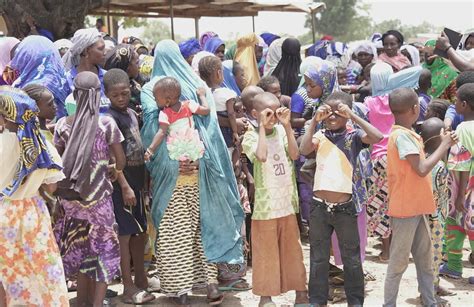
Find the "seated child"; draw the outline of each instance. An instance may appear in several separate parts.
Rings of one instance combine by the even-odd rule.
[[[447,239],[448,237],[447,246],[448,262],[440,268],[440,274],[454,278],[461,278],[463,269],[462,258],[462,252],[464,241],[467,237],[469,241],[472,253],[474,249],[474,227],[473,225],[474,213],[474,119],[474,83],[463,84],[458,90],[455,104],[456,112],[464,117],[464,121],[457,126],[456,133],[459,137],[459,143],[451,148],[448,164],[448,168],[450,171],[450,190],[449,213],[446,221]],[[469,282],[474,284],[474,277],[469,277]]]
[[[306,281],[306,272],[303,260],[302,248],[299,239],[299,233],[297,221],[295,216],[298,206],[298,200],[293,162],[299,157],[298,147],[290,123],[290,109],[282,108],[278,99],[272,93],[263,93],[255,96],[251,115],[258,120],[258,128],[251,129],[244,134],[243,147],[244,152],[253,164],[256,191],[252,219],[251,234],[253,273],[253,294],[260,296],[259,306],[268,305],[275,306],[270,298],[294,289],[296,293],[295,304],[308,304]]]
[[[208,115],[210,110],[207,104],[206,96],[206,92],[204,88],[198,88],[197,93],[201,101],[201,105],[194,101],[180,101],[181,91],[181,87],[178,81],[171,77],[165,77],[157,82],[153,89],[153,93],[158,106],[161,110],[159,114],[159,129],[145,153],[144,161],[149,161],[165,137],[167,135],[167,142],[170,158],[176,160],[182,160],[187,159],[195,161],[202,157],[204,150],[204,146],[199,137],[199,133],[195,130],[194,125],[193,115]]]
[[[429,220],[429,224],[431,232],[431,237],[433,257],[434,284],[436,293],[441,296],[448,295],[451,293],[440,286],[439,269],[443,261],[443,248],[445,220],[447,215],[449,194],[448,187],[448,171],[446,165],[446,157],[443,157],[435,166],[431,172],[433,192],[436,208],[435,213],[430,215]],[[421,126],[421,136],[424,142],[425,153],[427,157],[432,154],[440,145],[441,141],[439,136],[444,126],[443,120],[437,117],[433,117],[425,120]]]
[[[428,214],[435,214],[436,206],[433,196],[431,176],[428,176],[439,161],[446,155],[449,148],[454,142],[457,136],[453,133],[446,133],[442,130],[440,135],[441,145],[426,159],[421,137],[413,131],[412,126],[417,120],[420,112],[418,97],[414,90],[406,88],[400,88],[392,92],[389,96],[389,103],[390,109],[395,119],[395,123],[390,134],[387,149],[387,170],[389,202],[387,214],[391,217],[392,237],[390,248],[390,254],[384,288],[384,306],[395,307],[401,279],[409,263],[410,251],[413,257],[417,272],[418,286],[424,306],[433,306],[437,305],[434,293],[433,254],[431,247],[431,234],[428,227]]]
[[[199,61],[199,72],[200,76],[212,90],[214,100],[218,117],[228,118],[230,127],[221,126],[221,131],[227,146],[230,152],[240,143],[240,139],[238,133],[235,111],[234,106],[237,96],[236,92],[230,89],[221,86],[223,80],[223,68],[221,60],[215,56],[207,56]]]
[[[356,203],[353,198],[354,189],[353,178],[358,156],[362,149],[380,141],[384,137],[378,130],[355,114],[351,109],[353,100],[349,94],[342,92],[335,92],[329,96],[317,111],[305,133],[300,148],[301,154],[306,155],[316,152],[316,170],[314,175],[313,200],[310,217],[310,240],[311,244],[310,259],[310,272],[309,291],[311,304],[327,305],[329,286],[328,282],[331,235],[334,230],[337,235],[345,272],[344,285],[348,304],[360,306],[364,304],[364,275],[361,263]],[[355,129],[348,127],[347,123],[349,119],[363,129]],[[322,121],[326,128],[315,133],[316,128]]]

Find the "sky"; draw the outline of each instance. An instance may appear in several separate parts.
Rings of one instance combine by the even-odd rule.
[[[370,5],[369,14],[375,22],[379,22],[391,19],[400,19],[404,25],[417,25],[425,21],[441,27],[446,27],[463,32],[468,29],[474,28],[474,0],[447,0],[443,1],[437,0],[360,0]],[[309,31],[304,26],[306,16],[305,13],[261,12],[255,19],[256,33],[267,31],[294,36],[298,36]],[[205,31],[212,30],[216,32],[225,40],[234,39],[238,33],[243,34],[252,32],[252,17],[228,17],[224,18],[204,17],[199,20],[199,28],[201,33]],[[194,19],[175,18],[175,33],[184,38],[193,37],[195,32],[194,25]],[[138,29],[119,30],[119,38],[128,35],[139,36],[142,31]],[[170,26],[170,19],[159,19]],[[261,0],[260,2],[273,3],[269,0]],[[325,4],[330,5],[331,0],[327,0]]]

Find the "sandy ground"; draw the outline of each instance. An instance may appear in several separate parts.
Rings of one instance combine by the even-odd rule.
[[[381,252],[373,247],[379,242],[373,239],[369,239],[369,245],[367,251],[367,256],[364,266],[364,270],[371,273],[376,279],[375,281],[368,281],[366,284],[366,291],[365,306],[382,306],[383,302],[383,285],[386,272],[387,264],[379,263],[377,255]],[[474,306],[474,285],[469,284],[467,278],[474,275],[474,268],[468,261],[468,257],[470,252],[467,240],[466,240],[463,254],[464,266],[463,279],[457,280],[442,278],[441,283],[444,287],[456,294],[455,296],[443,297],[454,307]],[[417,289],[416,269],[412,261],[403,277],[400,287],[398,302],[398,306],[421,306]],[[258,306],[258,297],[253,295],[251,291],[245,292],[229,292],[225,293],[225,301],[219,306]],[[274,298],[274,302],[279,306],[292,306],[294,301],[294,292]],[[193,293],[190,297],[190,301],[193,306],[207,306],[205,292],[201,293]],[[156,292],[157,299],[147,306],[175,306],[172,301]],[[309,244],[303,242],[303,248],[305,265],[309,270]],[[121,303],[120,296],[112,299],[112,306],[131,306]],[[121,294],[123,287],[119,285],[112,285],[110,288]],[[335,304],[329,304],[329,306],[346,306],[347,302],[343,301]],[[72,306],[77,293],[73,292],[70,295]],[[247,274],[247,280],[251,281],[251,267]]]

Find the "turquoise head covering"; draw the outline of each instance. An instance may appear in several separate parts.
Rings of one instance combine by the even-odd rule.
[[[204,156],[199,161],[200,214],[202,239],[205,255],[210,262],[243,263],[243,258],[240,231],[244,216],[241,206],[234,173],[224,140],[219,127],[214,103],[211,92],[196,74],[182,56],[176,43],[171,40],[162,40],[155,47],[155,58],[151,81],[144,85],[141,95],[144,125],[141,131],[144,146],[148,147],[151,143],[154,136],[158,130],[158,115],[160,111],[157,107],[153,94],[153,87],[157,81],[165,76],[174,77],[181,83],[181,99],[199,101],[196,92],[197,87],[203,87],[207,88],[207,99],[211,112],[209,116],[193,116],[195,127],[198,131],[205,146]],[[178,161],[171,160],[168,153],[166,142],[162,142],[147,166],[153,179],[153,196],[152,217],[157,230],[171,197],[178,177]]]
[[[379,60],[371,69],[370,73],[371,77],[372,96],[382,96],[388,94],[395,89],[404,87],[409,88],[417,88],[420,74],[421,74],[422,68],[421,66],[417,66],[404,69],[394,73],[392,67],[388,64]]]

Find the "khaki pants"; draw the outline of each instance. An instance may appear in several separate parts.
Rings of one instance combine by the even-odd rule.
[[[253,290],[254,294],[260,296],[277,296],[290,290],[303,291],[307,291],[306,280],[306,270],[304,264],[299,231],[295,215],[290,215],[285,217],[268,220],[252,220],[251,233],[252,248]]]

